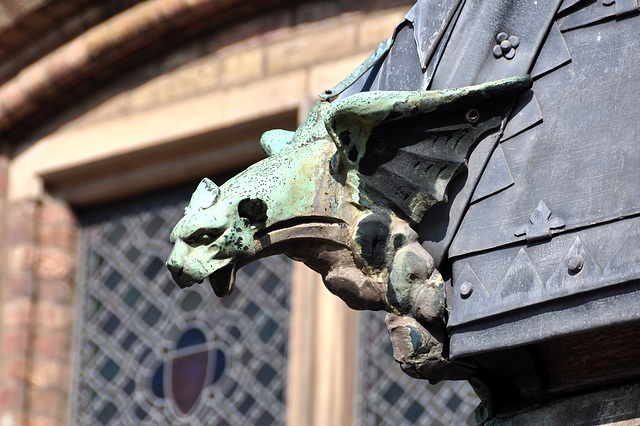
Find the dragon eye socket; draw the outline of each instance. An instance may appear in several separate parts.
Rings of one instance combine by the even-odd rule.
[[[267,215],[267,207],[266,203],[262,200],[258,198],[254,199],[250,198],[247,198],[240,201],[238,207],[238,213],[240,217],[248,219],[251,224],[254,224],[267,221]]]
[[[214,240],[212,236],[209,234],[202,234],[199,238],[200,241],[205,242],[210,242]]]
[[[212,243],[218,239],[222,235],[222,231],[208,229],[206,230],[200,230],[195,232],[185,239],[185,242],[190,245],[193,246],[207,245]]]

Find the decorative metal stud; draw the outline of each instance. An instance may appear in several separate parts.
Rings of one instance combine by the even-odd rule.
[[[584,263],[584,259],[581,255],[577,254],[575,255],[570,257],[567,262],[567,267],[569,272],[573,274],[577,274],[578,273],[583,269]]]
[[[468,298],[472,293],[473,291],[473,286],[471,282],[467,281],[466,281],[461,284],[459,291],[460,292],[460,296],[464,299]]]
[[[474,123],[478,122],[480,117],[479,111],[476,109],[471,109],[466,112],[466,113],[465,117],[468,122],[473,124]]]
[[[496,35],[496,44],[493,48],[493,54],[496,59],[503,57],[509,60],[515,58],[516,50],[519,45],[520,41],[518,37],[513,35],[511,36],[504,32],[501,32]]]

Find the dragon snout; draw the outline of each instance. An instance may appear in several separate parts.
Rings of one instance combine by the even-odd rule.
[[[171,275],[173,279],[179,287],[183,288],[188,287],[192,285],[197,281],[192,277],[188,274],[185,271],[183,264],[172,257],[170,257],[165,264]]]
[[[173,279],[180,287],[185,287],[181,284],[184,279],[184,269],[182,265],[171,258],[167,260],[165,265],[169,271]]]
[[[172,259],[168,259],[165,265],[170,272],[172,276],[179,276],[183,269],[182,265],[175,263]]]

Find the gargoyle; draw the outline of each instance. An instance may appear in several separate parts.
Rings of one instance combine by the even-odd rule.
[[[236,269],[258,258],[279,253],[301,261],[322,275],[326,287],[354,309],[383,310],[387,312],[387,324],[394,347],[394,356],[407,374],[436,381],[446,379],[467,379],[473,376],[474,370],[447,360],[446,301],[445,284],[431,257],[421,246],[413,226],[419,224],[428,208],[446,200],[447,184],[463,167],[474,145],[485,136],[501,131],[505,114],[514,99],[531,87],[530,77],[522,76],[491,83],[452,90],[408,92],[362,92],[332,103],[321,101],[314,106],[306,121],[294,132],[275,130],[264,134],[260,142],[268,157],[218,187],[207,178],[202,181],[193,195],[184,215],[171,234],[174,248],[166,264],[175,281],[183,288],[208,278],[217,296],[226,296],[233,290]]]

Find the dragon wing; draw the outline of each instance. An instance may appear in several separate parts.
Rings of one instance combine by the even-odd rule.
[[[504,118],[517,97],[531,88],[531,77],[524,75],[494,82],[457,89],[430,91],[406,91],[362,92],[333,103],[325,118],[326,128],[336,145],[343,164],[347,170],[357,170],[358,193],[355,201],[369,208],[386,207],[413,224],[419,223],[427,210],[436,203],[446,201],[446,190],[450,181],[462,168],[475,145],[485,137],[502,130]]]

